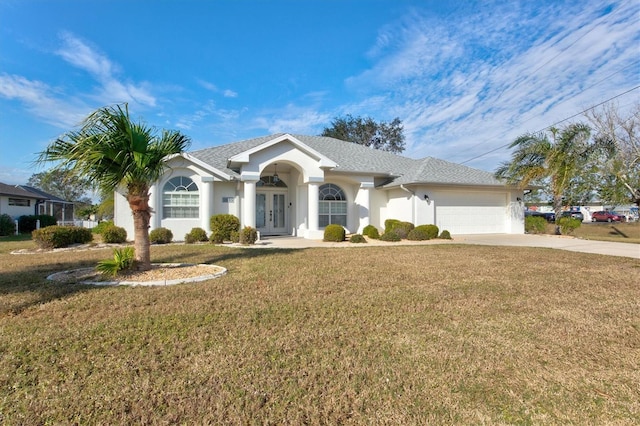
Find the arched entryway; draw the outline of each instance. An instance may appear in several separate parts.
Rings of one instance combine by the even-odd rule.
[[[277,174],[277,164],[273,166],[273,171],[265,169],[260,179],[256,184],[256,200],[255,207],[256,229],[263,235],[279,235],[286,234],[289,227],[288,224],[290,220],[289,216],[288,201],[288,187],[284,180]]]

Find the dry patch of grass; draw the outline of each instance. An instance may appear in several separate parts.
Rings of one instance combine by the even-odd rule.
[[[208,282],[157,288],[102,288],[45,282],[44,277],[52,272],[91,265],[109,256],[110,250],[16,256],[0,250],[0,419],[8,424],[76,423],[371,424],[506,424],[550,424],[601,423],[636,424],[640,421],[640,288],[640,265],[637,260],[530,248],[449,245],[369,247],[358,250],[330,249],[280,250],[173,245],[152,248],[153,262],[213,263],[228,268],[228,275]]]
[[[585,239],[616,242],[623,242],[640,244],[640,222],[621,223],[617,223],[584,223],[579,228],[574,231],[574,236]]]

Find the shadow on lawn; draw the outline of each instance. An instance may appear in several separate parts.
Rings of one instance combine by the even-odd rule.
[[[17,315],[30,307],[60,299],[79,293],[85,292],[97,287],[72,283],[60,283],[47,280],[47,276],[55,272],[93,266],[96,262],[79,261],[71,262],[33,265],[27,270],[4,271],[0,272],[0,315],[10,314]]]
[[[72,283],[64,283],[46,280],[46,277],[56,272],[96,266],[97,260],[91,259],[80,259],[76,261],[60,262],[50,258],[43,261],[39,259],[39,263],[34,262],[26,268],[0,272],[0,315],[17,315],[31,307],[68,297],[80,293],[104,289],[105,287]],[[165,246],[167,249],[161,249],[152,254],[152,263],[196,263],[213,264],[223,266],[228,261],[245,261],[265,256],[279,257],[301,249],[270,249],[233,247],[197,246]],[[69,252],[70,257],[75,252]],[[8,254],[0,257],[7,256],[13,256]]]
[[[620,236],[624,238],[628,238],[630,237],[619,229],[614,226],[611,226],[612,231],[608,233],[611,235],[616,236]]]

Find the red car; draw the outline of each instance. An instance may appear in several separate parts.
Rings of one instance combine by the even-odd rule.
[[[624,217],[614,212],[604,211],[600,211],[592,213],[592,222],[609,222],[616,221],[620,222],[624,220]]]

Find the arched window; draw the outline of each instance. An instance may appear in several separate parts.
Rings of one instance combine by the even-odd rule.
[[[346,227],[347,223],[347,199],[342,189],[336,185],[332,184],[325,184],[319,187],[319,227],[325,227],[330,224],[338,224]]]
[[[197,185],[190,178],[181,176],[171,178],[164,186],[163,191],[163,218],[199,218],[199,194]]]

